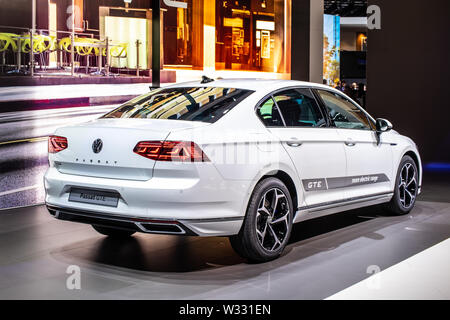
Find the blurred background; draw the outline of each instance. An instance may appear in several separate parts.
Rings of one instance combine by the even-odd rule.
[[[188,0],[182,1],[122,0],[0,0],[0,209],[42,203],[44,198],[42,178],[47,166],[47,137],[59,126],[91,120],[132,98],[148,91],[149,87],[200,79],[203,74],[215,78],[265,78],[302,80],[323,83],[338,88],[350,96],[375,117],[383,117],[391,120],[398,131],[414,139],[421,153],[427,175],[440,186],[447,186],[450,167],[450,152],[448,74],[450,69],[448,56],[449,2],[445,0],[420,1],[356,0]],[[425,178],[423,191],[433,197],[433,192],[427,190]]]

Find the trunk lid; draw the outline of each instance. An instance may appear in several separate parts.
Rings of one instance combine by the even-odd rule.
[[[100,119],[75,126],[60,128],[54,134],[68,138],[68,148],[58,153],[50,155],[50,159],[60,172],[68,174],[107,178],[144,181],[152,178],[155,161],[141,156],[132,151],[139,141],[164,141],[171,132],[204,126],[210,123],[154,119]],[[95,153],[94,141],[100,139],[102,145],[99,152]]]

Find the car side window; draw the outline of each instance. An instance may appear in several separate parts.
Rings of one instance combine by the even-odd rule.
[[[309,89],[291,89],[277,93],[273,96],[281,113],[287,127],[321,127],[326,126],[326,121],[320,110],[312,93]]]
[[[267,127],[280,127],[284,126],[284,125],[277,107],[274,102],[272,98],[270,98],[260,105],[257,111],[258,116]]]
[[[350,129],[371,130],[373,126],[372,126],[365,113],[351,102],[345,99],[339,95],[328,91],[321,90],[317,90],[325,105],[331,120],[335,127],[340,128]]]

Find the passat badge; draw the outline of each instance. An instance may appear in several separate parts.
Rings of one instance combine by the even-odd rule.
[[[101,139],[97,139],[93,142],[92,147],[92,149],[94,153],[98,153],[102,150],[103,144],[102,140]]]

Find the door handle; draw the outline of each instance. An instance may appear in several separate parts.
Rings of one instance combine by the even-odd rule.
[[[302,142],[301,141],[297,141],[293,140],[294,141],[288,141],[285,143],[289,146],[294,147],[298,147],[302,145]]]
[[[349,141],[345,141],[345,144],[348,146],[356,146],[354,145],[357,143],[352,140],[347,140]]]

